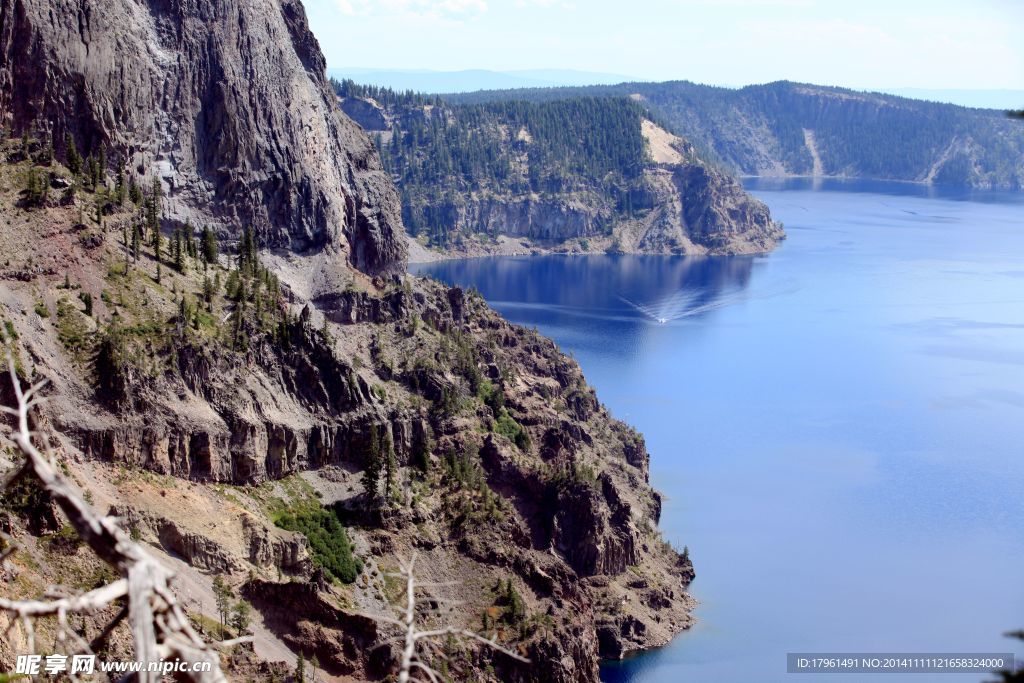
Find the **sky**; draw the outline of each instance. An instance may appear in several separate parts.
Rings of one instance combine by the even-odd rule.
[[[1024,89],[1024,0],[559,0],[304,0],[311,25],[331,67],[456,70],[471,69],[508,70],[551,68],[606,72],[643,80],[683,79],[718,85],[743,85],[784,79],[865,89],[918,88]]]

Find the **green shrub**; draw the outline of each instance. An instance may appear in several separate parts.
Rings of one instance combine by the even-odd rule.
[[[353,547],[337,515],[333,510],[314,507],[282,513],[275,522],[278,526],[287,530],[302,533],[309,541],[313,554],[314,562],[335,578],[344,583],[353,583],[362,570],[362,561],[353,554]]]
[[[526,451],[530,445],[529,435],[521,425],[505,411],[502,411],[495,423],[494,431],[499,434],[506,437],[522,450]]]

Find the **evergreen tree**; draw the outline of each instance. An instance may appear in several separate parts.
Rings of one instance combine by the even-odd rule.
[[[185,269],[185,255],[182,230],[177,228],[176,228],[174,232],[173,254],[174,266],[179,273],[183,273]]]
[[[251,616],[252,608],[250,604],[244,600],[240,600],[235,602],[231,609],[231,624],[238,634],[240,635],[247,630],[251,622]]]
[[[101,143],[99,150],[99,155],[97,160],[98,174],[99,181],[105,186],[106,184],[107,158],[105,144]]]
[[[385,472],[385,499],[390,500],[393,493],[397,466],[393,444],[389,435],[385,440],[386,448],[386,455],[384,464]]]
[[[65,134],[65,146],[66,150],[67,166],[70,172],[76,176],[82,171],[82,159],[72,136],[69,132]]]
[[[303,653],[300,651],[297,657],[295,673],[295,683],[305,683],[305,659]]]
[[[257,266],[256,245],[253,230],[249,227],[243,228],[243,234],[240,246],[238,259],[239,267],[243,274],[250,276],[255,274]]]
[[[132,224],[131,245],[131,250],[133,261],[138,262],[141,239],[141,229],[137,222]]]
[[[157,262],[158,266],[162,261],[162,247],[163,239],[158,228],[152,232],[152,246],[154,254],[154,258]]]
[[[202,229],[201,238],[202,242],[201,247],[202,260],[204,265],[204,272],[207,266],[218,262],[218,242],[214,232],[204,225]]]
[[[93,311],[93,298],[91,293],[87,292],[81,292],[79,295],[80,300],[84,303],[84,314],[88,317],[92,317]]]
[[[128,194],[130,200],[137,206],[143,202],[143,194],[141,189],[133,176],[130,180]]]
[[[379,485],[382,466],[380,450],[378,430],[376,424],[371,424],[369,432],[369,442],[364,464],[363,479],[363,487],[366,494],[371,500],[376,500],[379,495]]]
[[[86,179],[89,185],[89,189],[94,192],[96,191],[99,177],[98,166],[98,161],[90,154],[85,161],[84,168],[86,175]]]
[[[48,200],[49,192],[49,182],[48,173],[41,173],[31,166],[26,173],[26,186],[24,191],[26,207],[36,207],[45,206]]]
[[[224,628],[231,613],[234,596],[234,592],[228,583],[224,580],[222,576],[216,575],[213,581],[213,589],[216,607],[220,618],[221,630],[221,635],[222,639],[224,635]]]
[[[127,190],[125,179],[123,166],[119,166],[117,172],[115,184],[115,194],[116,200],[119,206],[124,204],[126,198]]]
[[[205,277],[203,285],[203,298],[208,312],[212,312],[214,289],[213,284],[209,277]]]

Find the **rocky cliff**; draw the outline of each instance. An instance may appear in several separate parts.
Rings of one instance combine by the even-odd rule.
[[[549,340],[502,320],[475,294],[384,271],[400,268],[404,257],[396,196],[367,137],[338,111],[322,85],[322,59],[297,3],[84,3],[0,0],[4,116],[12,136],[0,142],[0,334],[27,376],[50,378],[49,400],[38,416],[40,430],[53,435],[53,457],[94,506],[115,516],[180,575],[183,601],[200,630],[214,621],[211,577],[219,576],[257,609],[255,656],[289,663],[300,652],[340,680],[380,680],[394,669],[393,628],[375,618],[390,614],[397,562],[417,552],[420,580],[440,583],[434,597],[454,610],[425,620],[483,631],[531,659],[529,667],[487,651],[447,647],[451,677],[490,681],[597,681],[599,659],[659,645],[690,624],[692,565],[657,534],[660,498],[648,483],[648,455],[640,435],[608,414],[574,363]],[[51,583],[84,590],[115,578],[67,533],[58,514],[24,481],[0,497],[0,527],[20,548],[0,574],[0,593],[36,597]],[[0,644],[0,669],[25,648],[29,634],[15,623]],[[217,226],[221,256],[207,257],[194,228],[201,218]],[[65,131],[92,159],[82,171],[63,164]],[[269,671],[230,657],[239,680]],[[111,615],[93,615],[79,627],[90,639]],[[108,652],[125,655],[123,625],[110,634]],[[0,449],[0,471],[17,469],[13,449]],[[133,177],[146,191],[123,192]],[[237,239],[251,226],[257,240]],[[52,625],[37,632],[53,642]]]
[[[691,144],[645,117],[642,107],[628,100],[597,100],[579,97],[539,104],[495,101],[484,105],[453,106],[437,99],[335,81],[342,108],[376,139],[401,190],[405,225],[420,244],[412,246],[415,260],[515,251],[630,252],[689,254],[757,253],[771,250],[784,235],[763,204],[748,195],[734,178],[708,164]],[[592,127],[580,126],[579,121],[594,121]]]
[[[324,75],[324,60],[298,0],[244,2],[156,0],[128,3],[100,0],[81,3],[52,0],[3,0],[0,4],[0,115],[7,130],[32,130],[52,140],[59,157],[66,158],[65,139],[68,134],[84,155],[104,153],[112,163],[140,176],[157,175],[167,192],[166,219],[215,226],[224,238],[237,238],[241,225],[254,227],[264,247],[299,251],[330,251],[364,272],[400,271],[404,260],[398,200],[369,141],[349,119],[339,113]]]

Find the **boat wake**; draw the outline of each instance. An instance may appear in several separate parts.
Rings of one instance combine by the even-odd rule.
[[[761,290],[755,294],[742,290],[721,294],[708,301],[707,291],[682,289],[649,303],[639,303],[621,296],[618,298],[650,321],[659,324],[666,324],[731,306],[747,300],[769,298],[797,291],[798,287],[795,281],[778,283],[777,286]]]

